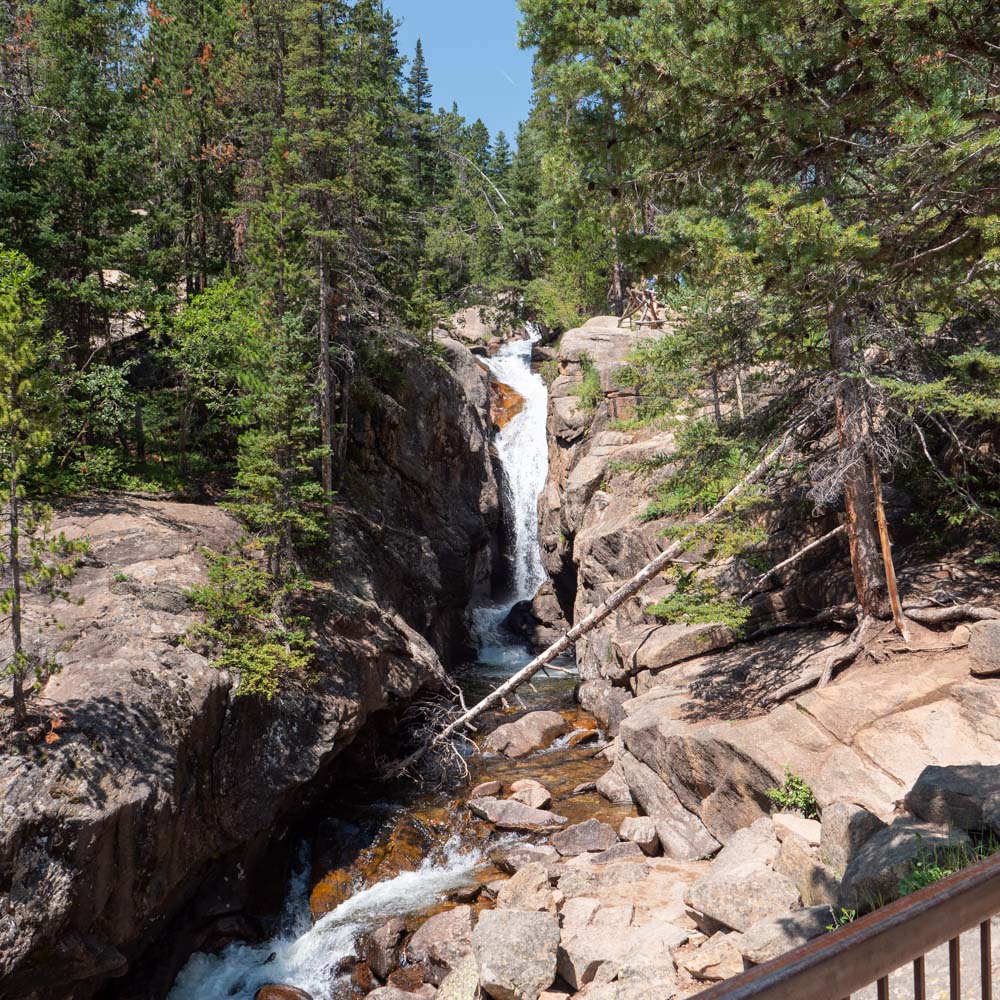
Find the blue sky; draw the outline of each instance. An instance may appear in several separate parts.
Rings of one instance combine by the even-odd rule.
[[[431,77],[434,107],[450,107],[455,100],[468,120],[483,119],[493,135],[502,129],[514,144],[518,123],[528,116],[531,94],[531,53],[519,49],[517,43],[518,8],[516,0],[387,0],[387,6],[397,18],[403,20],[399,35],[400,50],[411,58],[417,38],[421,38]]]

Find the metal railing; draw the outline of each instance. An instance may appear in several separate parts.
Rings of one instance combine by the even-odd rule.
[[[890,975],[912,963],[912,991],[909,986],[896,997],[928,1000],[926,956],[934,949],[948,944],[949,999],[956,1000],[972,997],[994,1000],[991,919],[1000,913],[1000,854],[826,935],[794,951],[698,994],[695,1000],[842,1000],[875,984],[878,1000],[890,1000]],[[979,991],[963,993],[960,935],[979,927]]]

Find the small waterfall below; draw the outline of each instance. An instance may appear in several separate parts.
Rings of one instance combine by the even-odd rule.
[[[477,608],[473,614],[473,624],[480,646],[480,662],[490,668],[515,669],[530,660],[530,652],[503,633],[501,626],[516,604],[533,599],[546,578],[539,538],[538,501],[545,486],[548,470],[547,413],[548,409],[548,391],[545,380],[531,368],[533,346],[541,337],[536,327],[528,326],[529,339],[510,342],[486,362],[495,377],[515,390],[525,401],[522,409],[501,431],[494,442],[503,472],[504,500],[507,509],[511,536],[508,541],[513,565],[512,590],[503,599]]]
[[[360,891],[314,924],[308,906],[308,854],[302,855],[298,871],[292,880],[279,933],[260,944],[232,944],[219,954],[195,954],[178,976],[168,1000],[252,1000],[260,986],[278,983],[294,984],[310,993],[316,1000],[330,1000],[338,994],[339,962],[355,953],[358,934],[376,928],[391,918],[418,913],[438,903],[447,891],[473,883],[476,871],[483,863],[482,853],[463,847],[456,836],[426,860],[417,871],[407,872]]]

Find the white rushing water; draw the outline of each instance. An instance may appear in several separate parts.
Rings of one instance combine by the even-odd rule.
[[[500,626],[516,603],[533,599],[546,578],[539,538],[538,502],[546,482],[548,467],[547,419],[548,391],[545,380],[531,368],[533,346],[541,337],[536,327],[528,326],[529,339],[507,343],[486,363],[497,379],[510,386],[524,398],[525,406],[498,434],[495,444],[504,473],[505,500],[511,531],[510,547],[514,571],[512,592],[503,601],[478,608],[474,615],[474,624],[480,643],[480,659],[485,665],[514,670],[530,659],[530,654],[501,633]]]
[[[377,928],[390,919],[426,910],[451,890],[468,885],[484,859],[478,851],[463,851],[455,837],[435,856],[429,857],[417,871],[405,873],[360,891],[313,925],[308,904],[308,858],[303,856],[292,882],[279,934],[260,945],[233,944],[217,955],[195,954],[178,977],[167,1000],[251,1000],[261,985],[290,984],[308,992],[317,1000],[331,998],[340,961],[355,953],[355,941],[360,932]]]

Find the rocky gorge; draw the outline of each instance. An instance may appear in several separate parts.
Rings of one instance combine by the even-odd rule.
[[[412,701],[453,686],[455,667],[479,659],[457,676],[472,690],[507,672],[586,615],[666,545],[663,524],[644,518],[652,482],[668,476],[675,432],[633,422],[638,396],[616,377],[640,335],[603,316],[551,343],[508,341],[470,312],[441,343],[444,364],[410,355],[408,378],[355,425],[352,470],[338,498],[336,571],[316,582],[305,607],[318,641],[317,674],[270,705],[234,697],[233,680],[185,637],[195,617],[185,592],[205,577],[205,549],[221,551],[240,535],[236,522],[218,507],[121,497],[100,498],[59,511],[58,527],[92,546],[58,615],[60,674],[49,682],[34,730],[0,765],[4,795],[0,823],[0,997],[25,998],[255,997],[259,1000],[437,997],[441,1000],[630,1000],[684,997],[774,957],[899,894],[901,880],[927,857],[974,856],[1000,834],[995,763],[1000,757],[1000,623],[916,628],[909,644],[886,632],[873,652],[822,691],[782,694],[812,659],[846,640],[838,621],[812,622],[818,610],[840,604],[851,585],[846,560],[828,551],[776,577],[753,599],[748,641],[724,623],[665,623],[647,610],[675,586],[662,578],[577,644],[575,663],[487,719],[466,759],[469,787],[414,793],[370,783]],[[955,603],[987,598],[997,582],[968,552],[930,558],[915,548],[901,559],[907,599]],[[769,520],[765,554],[772,565],[831,529],[831,517],[786,511]],[[535,380],[515,388],[496,373],[527,379],[530,357],[547,375],[547,467],[525,456],[526,424],[546,402]],[[723,594],[742,595],[759,572],[733,558],[708,567]],[[577,391],[591,369],[601,382],[592,406]],[[808,797],[783,791],[793,777]]]

